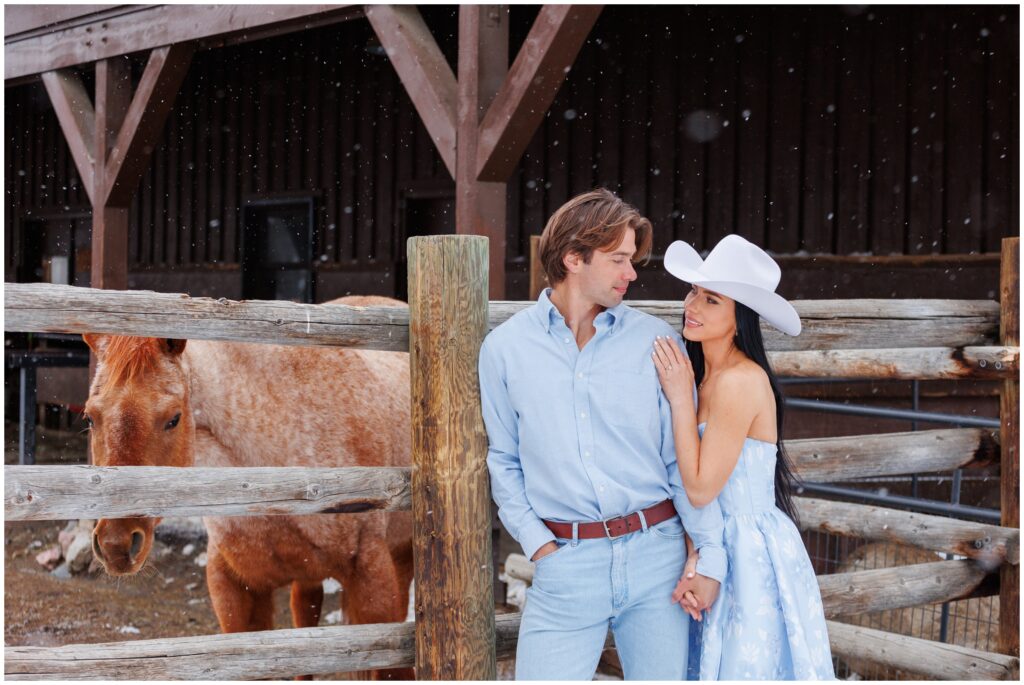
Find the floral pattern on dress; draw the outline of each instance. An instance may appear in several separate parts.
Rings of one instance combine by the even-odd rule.
[[[814,680],[835,679],[824,613],[818,583],[797,527],[775,504],[774,479],[776,448],[774,444],[747,438],[735,468],[718,499],[725,519],[724,539],[729,561],[729,570],[717,600],[707,614],[701,632],[700,679],[705,680]]]

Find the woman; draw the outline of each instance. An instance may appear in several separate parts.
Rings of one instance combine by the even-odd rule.
[[[693,286],[684,302],[684,334],[686,354],[670,338],[657,339],[653,354],[662,387],[671,406],[677,461],[687,495],[693,505],[700,508],[717,498],[725,518],[725,543],[730,568],[717,601],[710,609],[704,626],[700,670],[701,680],[731,680],[834,679],[834,675],[820,591],[798,529],[791,494],[793,480],[782,442],[783,404],[779,386],[767,359],[760,329],[760,318],[791,336],[800,333],[800,320],[793,306],[774,292],[782,272],[767,253],[737,235],[728,235],[703,259],[684,242],[673,242],[665,257],[666,270]],[[673,600],[687,606],[694,598],[673,595]],[[697,383],[697,405],[692,393]]]

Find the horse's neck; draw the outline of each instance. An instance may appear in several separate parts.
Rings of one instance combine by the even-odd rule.
[[[195,461],[197,466],[225,466],[223,455],[209,449],[211,441],[220,443],[213,426],[216,422],[217,405],[223,395],[223,389],[218,391],[218,384],[200,371],[204,363],[197,357],[203,357],[205,351],[200,349],[202,343],[197,346],[193,340],[188,346],[182,356],[183,367],[185,371],[189,389],[190,403],[197,435],[195,447]]]

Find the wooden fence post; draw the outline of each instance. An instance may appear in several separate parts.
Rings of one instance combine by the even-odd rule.
[[[542,290],[547,287],[545,274],[540,259],[540,235],[530,235],[530,256],[529,279],[529,300],[536,300],[539,296]]]
[[[447,236],[411,237],[408,243],[413,444],[412,505],[414,520],[414,552],[416,595],[416,666],[418,679],[469,680],[492,680],[496,678],[494,602],[492,593],[491,512],[486,458],[487,440],[480,410],[477,364],[481,343],[488,330],[488,239],[482,236]]]
[[[1019,413],[1019,378],[1007,378],[1003,383],[1000,401],[1001,439],[1001,524],[1005,527],[1020,528],[1019,452],[1018,448],[1020,436]],[[1000,277],[1000,344],[1008,346],[1018,346],[1020,338],[1019,323],[1019,238],[1003,238]],[[1020,577],[1019,566],[1004,562],[1000,575],[1000,611],[999,652],[1019,657],[1020,649],[1019,621],[1020,617]]]

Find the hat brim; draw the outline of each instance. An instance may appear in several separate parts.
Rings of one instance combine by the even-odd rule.
[[[704,262],[697,252],[689,245],[682,241],[675,241],[669,247],[664,258],[664,266],[669,273],[683,281],[721,294],[747,306],[756,312],[768,323],[782,332],[792,336],[799,335],[802,329],[800,318],[792,304],[776,293],[749,284],[730,281],[712,281],[699,271]]]
[[[696,273],[696,280],[679,277],[684,281],[721,294],[745,305],[759,314],[762,319],[787,335],[796,336],[802,331],[802,325],[799,316],[792,304],[778,294],[744,283],[721,281],[708,281]]]

